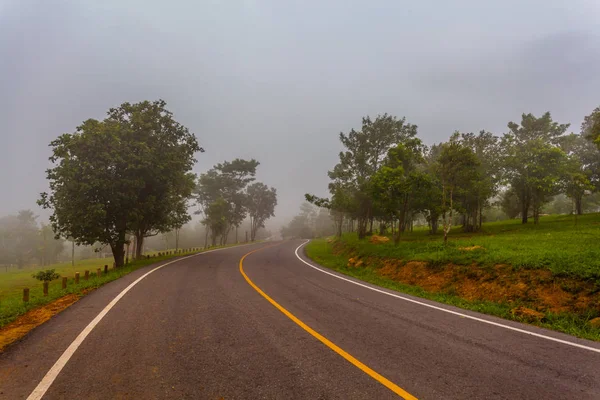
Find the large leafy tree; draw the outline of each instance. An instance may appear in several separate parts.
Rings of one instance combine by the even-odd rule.
[[[151,103],[145,102],[134,105],[125,102],[121,107],[109,110],[107,118],[102,121],[91,119],[86,121],[71,134],[64,134],[51,143],[53,153],[49,160],[55,165],[47,171],[47,177],[50,182],[50,193],[42,193],[39,204],[54,211],[50,219],[54,232],[63,237],[70,237],[78,244],[92,245],[98,243],[110,245],[116,266],[123,266],[128,233],[136,232],[142,237],[155,230],[166,230],[170,225],[170,218],[181,211],[182,200],[188,196],[188,173],[194,163],[194,153],[201,150],[194,135],[175,121],[166,109],[163,100]],[[174,183],[166,183],[172,178]]]
[[[522,223],[527,223],[530,210],[534,213],[534,222],[538,222],[541,208],[559,190],[564,166],[564,154],[558,146],[562,136],[568,128],[569,124],[560,124],[552,120],[551,114],[548,112],[537,118],[531,114],[523,114],[521,123],[509,122],[508,126],[509,130],[502,139],[504,157],[502,161],[507,182],[512,188],[520,203]]]
[[[250,218],[251,230],[251,240],[254,241],[259,228],[263,228],[267,219],[274,216],[274,211],[277,201],[276,189],[268,186],[260,182],[256,182],[248,186],[246,191],[247,195],[246,199],[248,212]]]
[[[162,100],[152,102],[146,101],[134,104],[124,103],[119,107],[109,110],[106,122],[118,125],[121,133],[121,140],[131,141],[134,145],[133,152],[129,155],[132,161],[140,164],[139,174],[140,186],[137,202],[138,206],[131,212],[129,227],[135,238],[136,247],[135,252],[136,257],[141,256],[144,238],[175,229],[190,220],[187,210],[187,203],[195,186],[195,175],[190,172],[195,162],[194,153],[203,150],[199,147],[195,136],[173,118],[172,113],[165,108],[167,104]]]

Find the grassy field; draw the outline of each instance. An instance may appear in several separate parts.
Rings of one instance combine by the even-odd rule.
[[[175,255],[159,256],[152,254],[150,259],[136,260],[121,268],[116,269],[112,268],[113,259],[94,259],[78,261],[73,267],[70,263],[56,264],[33,270],[15,271],[0,274],[0,328],[15,320],[19,316],[42,305],[49,303],[63,296],[70,294],[76,294],[80,295],[91,289],[96,288],[144,266],[176,257]],[[43,288],[42,283],[31,276],[36,270],[49,269],[54,268],[62,276],[68,277],[68,285],[66,289],[61,289],[61,279],[55,280],[49,284],[49,296],[43,296]],[[22,290],[26,287],[30,288],[30,300],[27,304],[22,301]],[[75,272],[80,272],[80,283],[75,285],[74,278]],[[90,278],[86,282],[83,278],[85,269],[90,271]],[[102,268],[102,273],[100,277],[95,276],[97,268]],[[109,272],[105,275],[103,271],[104,265],[109,265]]]
[[[546,269],[559,276],[575,276],[586,279],[600,280],[600,213],[576,217],[563,215],[541,217],[539,226],[532,223],[524,225],[518,220],[503,221],[484,224],[482,233],[463,233],[460,227],[454,228],[450,233],[448,246],[443,246],[442,234],[430,235],[424,227],[402,236],[400,245],[396,246],[391,241],[384,244],[373,244],[367,241],[359,241],[355,234],[346,234],[343,239],[346,246],[353,249],[361,256],[389,257],[405,260],[423,261],[433,266],[449,264],[491,266],[499,264],[509,264],[515,268]],[[475,246],[480,246],[472,250],[464,250]]]
[[[521,225],[519,221],[507,221],[484,224],[483,232],[475,234],[463,234],[459,228],[452,230],[448,246],[444,247],[441,235],[431,236],[424,229],[405,234],[399,246],[392,243],[371,243],[370,239],[358,240],[355,234],[347,234],[340,240],[315,239],[306,246],[307,255],[317,263],[354,277],[394,290],[476,311],[522,322],[526,322],[600,342],[600,327],[589,322],[600,316],[600,213],[578,217],[576,224],[572,216],[550,216],[542,218],[540,225]]]
[[[55,269],[61,276],[74,277],[75,272],[79,272],[82,277],[86,269],[95,274],[98,268],[103,269],[105,264],[112,268],[114,259],[111,256],[110,258],[96,258],[76,261],[74,266],[69,262],[58,263],[41,267],[41,266],[34,267],[28,266],[21,270],[15,269],[4,272],[0,272],[0,305],[3,298],[10,297],[18,293],[22,293],[22,289],[27,287],[33,288],[42,284],[32,276],[32,274],[38,271],[50,269]],[[159,252],[149,252],[144,255],[156,256]],[[60,285],[59,281],[53,283]],[[170,249],[165,251],[172,251],[175,249]]]

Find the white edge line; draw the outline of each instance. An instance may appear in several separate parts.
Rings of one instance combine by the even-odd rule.
[[[301,258],[297,251],[311,240],[308,240],[296,248],[295,253],[296,257],[302,262],[312,268],[326,274],[350,283],[396,298],[433,309],[477,321],[483,323],[499,327],[537,337],[594,352],[600,353],[600,349],[575,343],[568,341],[541,334],[510,326],[469,315],[447,309],[395,294],[363,284],[327,271],[315,266]]]
[[[42,379],[35,389],[31,393],[26,400],[40,400],[45,394],[77,349],[96,326],[124,295],[143,279],[152,273],[166,266],[183,260],[212,252],[232,249],[232,248],[245,246],[257,243],[251,243],[243,245],[234,246],[218,249],[209,250],[177,259],[161,265],[149,271],[134,281],[116,296],[83,330],[69,346]]]

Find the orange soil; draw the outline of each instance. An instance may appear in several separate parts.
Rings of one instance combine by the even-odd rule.
[[[503,302],[525,304],[528,308],[521,306],[512,310],[515,315],[528,319],[542,319],[545,312],[561,313],[559,312],[586,313],[593,311],[600,312],[600,291],[594,283],[570,278],[553,276],[550,271],[542,270],[515,269],[508,265],[497,265],[492,268],[483,268],[476,265],[462,266],[452,264],[440,267],[429,267],[425,262],[413,261],[406,262],[396,259],[364,258],[354,257],[349,260],[349,266],[357,267],[362,265],[373,267],[378,275],[403,283],[420,287],[430,292],[450,293],[471,301],[482,301]],[[335,251],[340,255],[342,249],[338,247]]]
[[[0,353],[10,344],[22,338],[30,331],[48,320],[53,316],[59,313],[77,301],[80,296],[73,294],[69,294],[41,307],[31,310],[19,317],[11,323],[0,329]]]

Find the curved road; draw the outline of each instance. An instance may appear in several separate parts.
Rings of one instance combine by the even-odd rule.
[[[44,399],[383,399],[391,398],[454,399],[600,399],[600,351],[599,344],[418,299],[423,303],[581,345],[577,347],[474,320],[393,297],[319,271],[300,261],[294,251],[303,241],[288,241],[236,247],[183,259],[152,272],[130,289],[101,319],[61,368],[48,372],[88,324],[129,285],[158,265],[146,267],[96,290],[0,354],[0,399],[27,399],[47,374],[56,379],[41,390]],[[244,277],[240,269],[240,258],[257,249],[243,260]]]

